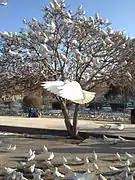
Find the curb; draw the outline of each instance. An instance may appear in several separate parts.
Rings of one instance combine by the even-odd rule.
[[[47,129],[33,128],[26,127],[10,126],[0,125],[0,131],[3,132],[13,133],[24,134],[33,135],[37,135],[37,137],[35,136],[31,137],[34,138],[43,138],[43,134],[44,136],[46,135],[61,136],[65,136],[69,137],[69,136],[66,130],[51,129]],[[118,135],[114,135],[106,133],[89,132],[84,131],[80,131],[79,134],[81,136],[85,139],[89,138],[91,136],[95,138],[103,138],[103,135],[105,135],[110,138],[118,138]],[[135,137],[125,136],[120,136],[126,139],[127,140],[135,140]]]

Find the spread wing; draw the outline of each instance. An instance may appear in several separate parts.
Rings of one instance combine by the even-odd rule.
[[[45,81],[47,82],[43,82],[41,85],[43,88],[50,92],[59,96],[60,96],[60,92],[59,94],[60,90],[58,88],[62,86],[63,86],[64,82],[62,81]]]
[[[82,89],[83,97],[83,98],[79,100],[73,100],[74,103],[80,104],[84,104],[88,103],[94,99],[96,93],[95,92],[91,92],[83,90]]]
[[[59,91],[60,97],[73,101],[75,100],[79,100],[83,98],[83,95],[81,87],[79,83],[75,81],[70,82],[70,81],[66,82],[65,82],[63,86],[61,86],[57,89],[61,90]]]
[[[71,81],[62,82],[64,81],[46,81],[48,82],[44,82],[40,85],[45,89],[50,92],[59,96],[63,98],[71,101],[78,104],[84,104],[89,102],[93,100],[95,96],[95,92],[91,92],[83,90],[82,89],[79,83],[75,81],[69,82]]]

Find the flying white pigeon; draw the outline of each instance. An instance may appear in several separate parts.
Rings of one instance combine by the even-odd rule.
[[[43,82],[43,84],[41,84],[45,90],[50,91],[50,92],[59,96],[66,99],[78,104],[84,104],[89,102],[93,100],[95,96],[95,92],[91,92],[83,90],[82,89],[80,85],[77,81],[64,81],[66,82],[60,81],[46,81],[48,82]],[[74,89],[75,91],[72,90]]]
[[[0,0],[0,5],[2,5],[6,6],[7,4],[7,0]]]

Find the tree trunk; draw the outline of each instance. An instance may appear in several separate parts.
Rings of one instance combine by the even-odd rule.
[[[75,107],[73,119],[73,138],[77,138],[78,134],[77,121],[77,116],[78,118],[77,114],[78,115],[79,104],[76,104]]]
[[[73,125],[71,124],[69,116],[68,109],[66,103],[63,99],[59,99],[59,100],[61,104],[62,111],[64,116],[65,123],[69,136],[73,138],[74,139],[84,139],[80,137],[79,138],[78,133],[77,122],[77,118],[79,106],[79,104],[76,104],[75,107],[73,119]]]
[[[60,99],[60,101],[62,108],[61,106],[64,117],[65,123],[69,136],[73,137],[73,127],[70,121],[68,110],[66,104],[66,102],[64,100]]]

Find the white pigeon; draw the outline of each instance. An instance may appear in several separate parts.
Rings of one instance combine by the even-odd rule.
[[[99,168],[97,164],[95,163],[93,163],[93,166],[95,170],[99,170]]]
[[[43,152],[48,152],[48,148],[44,145],[43,148]]]
[[[117,168],[112,166],[109,166],[109,168],[113,171],[119,171],[121,170]]]
[[[125,180],[134,180],[134,176],[132,174],[127,177],[126,178]]]
[[[66,164],[64,162],[63,166],[68,170],[72,170],[72,168]]]
[[[44,163],[44,164],[50,167],[52,167],[53,166],[51,161],[46,161],[42,163]]]
[[[51,152],[48,158],[48,161],[52,160],[54,158],[54,154],[55,153]]]
[[[89,165],[89,160],[87,156],[85,159],[86,160],[84,160],[87,165]]]
[[[33,173],[35,169],[35,164],[32,164],[28,169],[29,172]]]
[[[121,158],[119,153],[117,151],[116,155],[117,159],[121,161]]]
[[[63,156],[63,161],[66,165],[67,162],[67,158],[66,160],[65,156]]]
[[[121,142],[125,142],[126,140],[126,139],[120,136],[118,136],[118,137]]]
[[[15,151],[16,149],[16,145],[13,146],[11,145],[6,149],[10,151],[11,149],[11,151]]]
[[[130,166],[132,164],[128,158],[125,162],[125,166]]]
[[[37,168],[35,168],[35,173],[42,174],[45,172],[41,169]]]
[[[94,160],[97,161],[97,155],[95,151],[93,151],[94,156]]]
[[[75,180],[94,180],[96,177],[96,172],[89,172],[87,171],[82,174],[80,174],[80,173],[75,176],[78,177],[73,179]]]
[[[66,99],[78,104],[84,104],[89,102],[93,100],[95,96],[95,92],[91,92],[83,90],[82,89],[80,85],[77,81],[64,81],[66,82],[60,81],[46,81],[48,82],[43,82],[42,84],[43,88],[50,92],[59,96]],[[75,89],[75,91],[72,90]]]
[[[12,56],[16,56],[18,53],[11,50],[9,50],[9,54]]]
[[[7,0],[0,0],[0,5],[2,5],[6,6],[7,4]]]
[[[105,178],[101,173],[99,176],[100,180],[107,180],[106,176]]]
[[[81,162],[82,160],[82,159],[76,156],[75,159],[77,162]]]
[[[129,173],[131,171],[129,166],[126,166],[121,170],[125,171]]]
[[[27,178],[23,176],[23,173],[17,172],[16,175],[17,176],[16,179],[19,180],[17,179],[22,180],[29,180]]]
[[[33,151],[31,156],[27,159],[27,161],[31,161],[35,159],[35,151]]]
[[[31,149],[28,151],[28,155],[27,156],[28,158],[32,156],[33,152]]]
[[[39,173],[34,173],[32,174],[34,179],[35,180],[44,180],[41,178],[41,174]]]
[[[124,124],[116,123],[115,126],[118,130],[124,130],[125,127]]]
[[[107,136],[103,135],[103,137],[104,141],[109,142],[111,144],[115,144],[120,141],[119,139],[109,138]]]
[[[54,176],[59,177],[65,178],[63,177],[65,177],[64,174],[63,174],[59,172],[57,167],[55,167],[55,169]]]
[[[10,168],[4,167],[6,168],[4,168],[7,174],[11,174],[18,169],[14,168],[16,169]]]
[[[125,156],[128,158],[133,158],[134,156],[126,152],[125,151]]]

